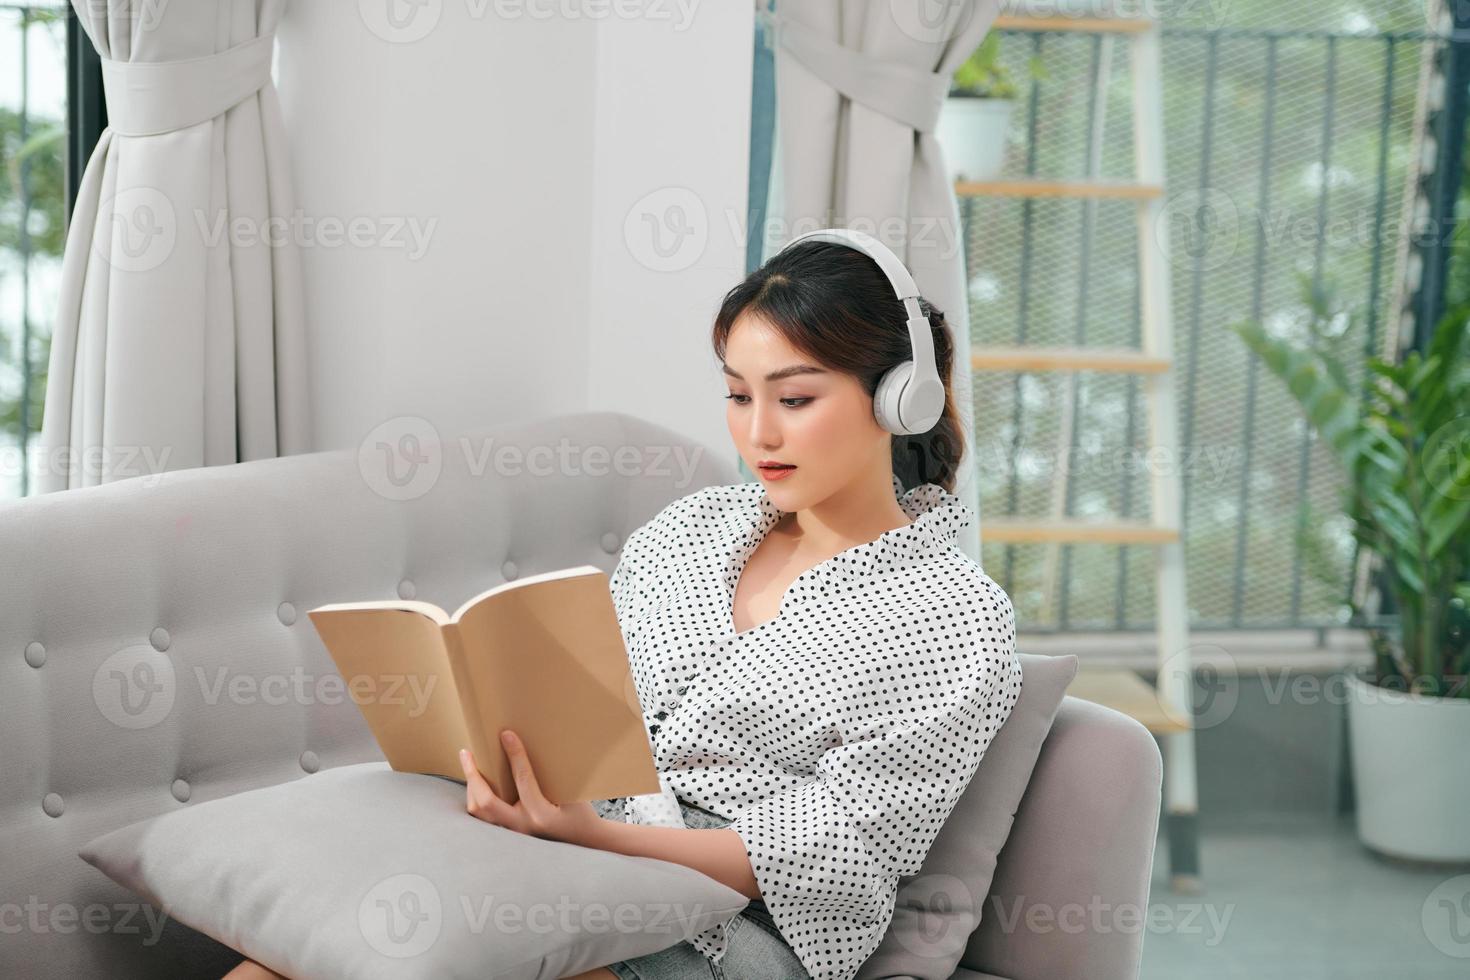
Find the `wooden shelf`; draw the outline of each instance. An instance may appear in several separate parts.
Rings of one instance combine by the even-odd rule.
[[[1162,186],[1119,180],[1058,180],[1029,179],[1003,179],[979,181],[955,181],[955,193],[962,197],[997,196],[1025,198],[1076,199],[1108,199],[1142,201],[1160,198],[1164,193]]]
[[[1166,709],[1159,699],[1156,689],[1130,670],[1082,669],[1067,688],[1067,694],[1112,708],[1138,721],[1154,734],[1173,734],[1191,730],[1190,720]]]
[[[1135,349],[1098,347],[1090,348],[1023,346],[988,346],[971,349],[971,370],[1002,371],[1091,371],[1136,374],[1159,374],[1170,370],[1171,360],[1149,355]]]
[[[1033,32],[1102,33],[1128,34],[1145,32],[1154,28],[1158,22],[1144,18],[1134,18],[1004,15],[998,15],[992,25],[992,29]]]
[[[1001,517],[982,520],[980,529],[982,543],[1022,544],[1043,543],[1165,544],[1179,541],[1178,529],[1153,524],[1141,519],[1033,518]]]

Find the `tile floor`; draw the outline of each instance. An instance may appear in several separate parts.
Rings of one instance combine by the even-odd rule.
[[[1359,844],[1351,815],[1338,818],[1293,816],[1234,821],[1201,829],[1204,892],[1196,896],[1175,895],[1169,890],[1165,840],[1161,839],[1155,853],[1154,876],[1140,980],[1466,980],[1470,977],[1470,869],[1407,867],[1379,858]]]

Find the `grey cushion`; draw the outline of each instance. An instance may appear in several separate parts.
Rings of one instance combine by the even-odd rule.
[[[971,933],[979,924],[998,860],[1063,697],[1078,668],[1078,657],[1019,654],[1024,675],[1020,697],[986,752],[970,782],[937,835],[918,874],[900,879],[893,920],[882,942],[857,972],[857,980],[897,976],[949,980],[959,965]]]
[[[560,977],[666,948],[742,911],[749,902],[741,893],[699,872],[675,863],[536,838],[478,820],[465,811],[464,785],[440,777],[394,772],[382,761],[333,768],[299,779],[194,805],[111,831],[85,844],[82,858],[183,922],[291,978],[511,978]]]

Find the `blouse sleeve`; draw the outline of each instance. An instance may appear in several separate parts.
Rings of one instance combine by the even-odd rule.
[[[630,551],[626,541],[619,560],[610,576],[609,587],[619,622],[626,638],[627,632],[626,623],[630,622],[635,612],[635,598],[638,593],[638,577],[635,570],[636,557],[630,558]]]
[[[987,748],[1019,698],[1022,671],[1014,650],[1014,615],[1008,599],[1000,592],[1001,622],[975,646],[969,682],[934,711],[870,737],[831,748],[820,758],[814,780],[772,795],[743,810],[730,826],[743,838],[762,897],[781,932],[815,980],[848,980],[879,945],[893,917],[898,878],[918,873],[935,837],[975,772]],[[723,928],[717,927],[718,936],[706,936],[710,949],[723,949]]]
[[[619,552],[619,559],[610,577],[609,586],[619,620],[626,638],[629,626],[654,598],[657,583],[666,570],[660,567],[661,560],[668,552],[678,549],[682,539],[681,527],[685,514],[703,498],[704,490],[669,502],[653,517],[630,533],[624,541]]]
[[[621,557],[609,579],[610,590],[625,642],[631,649],[631,636],[628,626],[639,611],[646,597],[637,570],[643,562],[642,551],[637,542],[638,531],[625,542]],[[681,828],[686,827],[676,793],[663,772],[658,772],[659,792],[617,798],[624,822]],[[643,711],[643,722],[646,729],[652,720],[645,707]]]

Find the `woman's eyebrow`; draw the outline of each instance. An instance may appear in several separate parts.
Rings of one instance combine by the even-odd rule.
[[[805,364],[796,364],[781,368],[766,374],[765,380],[769,382],[800,374],[812,374],[829,373],[826,369],[817,366]],[[734,370],[727,364],[722,364],[723,373],[743,381],[744,377]]]

